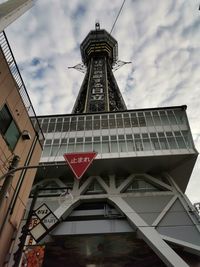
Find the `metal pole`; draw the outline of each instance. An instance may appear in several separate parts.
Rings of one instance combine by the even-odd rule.
[[[32,200],[28,215],[25,225],[22,228],[22,234],[19,239],[21,239],[20,240],[17,251],[14,254],[14,263],[13,267],[18,267],[20,263],[24,247],[29,230],[29,227],[33,213],[34,207],[37,200],[38,195],[40,186],[37,186],[34,192],[34,196]]]
[[[8,174],[4,177],[6,177],[0,192],[0,212],[2,207],[3,206],[4,200],[8,191],[10,185],[11,185],[13,177],[14,177],[14,172],[17,167],[20,160],[20,157],[16,155],[13,158],[10,166],[9,169]],[[11,173],[9,173],[10,172],[11,170]]]

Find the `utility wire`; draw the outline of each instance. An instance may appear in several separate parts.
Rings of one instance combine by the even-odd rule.
[[[115,20],[111,29],[110,34],[111,34],[114,28],[120,14],[122,10],[126,0],[124,0],[119,11]]]

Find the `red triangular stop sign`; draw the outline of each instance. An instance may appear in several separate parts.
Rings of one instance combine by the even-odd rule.
[[[83,152],[81,153],[71,153],[65,154],[63,155],[77,179],[80,179],[88,168],[97,154],[96,152]]]

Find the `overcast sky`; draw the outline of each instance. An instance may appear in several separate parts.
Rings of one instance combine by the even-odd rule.
[[[200,151],[200,124],[199,120],[200,114],[199,108],[200,104],[200,12],[198,8],[199,0],[126,0],[124,7],[113,31],[112,35],[118,41],[119,51],[119,59],[125,61],[132,61],[132,64],[126,65],[114,73],[128,108],[141,108],[160,107],[178,105],[188,105],[187,111],[196,147]],[[69,66],[73,66],[81,62],[79,45],[91,29],[94,29],[95,21],[99,19],[101,27],[110,31],[123,0],[101,0],[97,1],[91,0],[37,0],[33,8],[6,29],[6,33],[18,65],[37,114],[37,115],[70,113],[82,82],[84,75],[73,69],[68,69]],[[192,202],[200,202],[200,160],[196,165],[186,192]]]

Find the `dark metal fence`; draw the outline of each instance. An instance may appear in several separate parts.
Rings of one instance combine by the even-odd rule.
[[[22,78],[16,62],[13,54],[6,36],[4,32],[0,32],[0,47],[3,53],[6,60],[11,73],[18,87],[19,91],[20,94],[25,107],[30,118],[33,126],[39,137],[39,139],[41,146],[43,146],[44,138],[44,136],[38,120],[32,104],[29,96]],[[34,119],[34,124],[32,120],[32,119]]]

